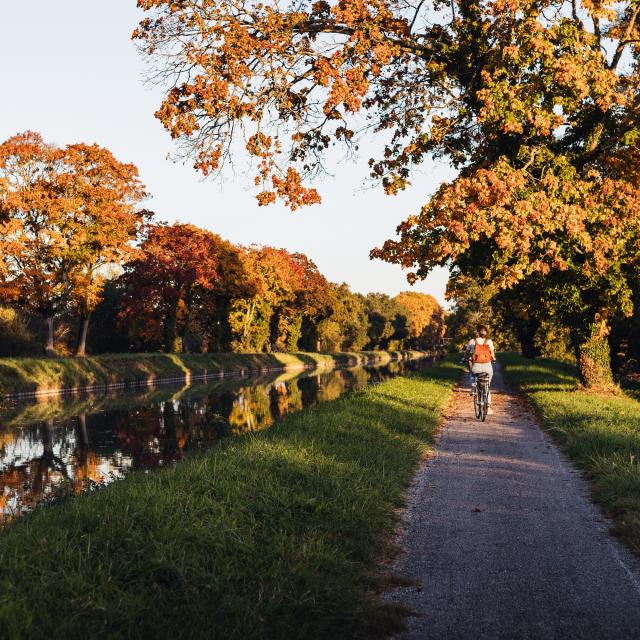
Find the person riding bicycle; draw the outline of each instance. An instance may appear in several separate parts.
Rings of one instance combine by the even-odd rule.
[[[477,326],[476,337],[470,340],[466,345],[464,359],[467,363],[469,369],[472,385],[475,380],[475,375],[482,373],[487,373],[489,377],[488,379],[489,387],[493,376],[493,368],[492,363],[496,361],[495,350],[492,340],[488,336],[488,330],[485,325],[481,324]],[[489,389],[488,404],[491,414],[491,393]]]

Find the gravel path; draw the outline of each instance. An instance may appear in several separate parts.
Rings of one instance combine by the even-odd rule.
[[[417,613],[408,619],[408,630],[398,638],[495,639],[608,639],[640,638],[640,565],[609,535],[607,522],[588,500],[586,483],[558,453],[520,401],[506,388],[500,370],[495,371],[494,414],[483,424],[474,418],[468,389],[457,389],[434,456],[419,471],[410,490],[406,526],[398,542],[406,550],[392,571],[419,581],[420,586],[403,588],[388,594],[387,600],[403,604]]]

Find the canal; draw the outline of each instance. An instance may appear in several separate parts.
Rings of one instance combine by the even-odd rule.
[[[257,377],[224,379],[213,382],[183,386],[168,385],[143,390],[115,392],[111,394],[68,398],[60,397],[26,403],[5,404],[0,409],[0,524],[33,509],[39,504],[100,487],[133,471],[150,471],[172,464],[190,454],[213,446],[223,438],[262,430],[289,413],[302,410],[317,403],[336,399],[346,393],[425,365],[423,361],[394,362],[383,366],[356,367],[329,371],[313,370],[274,373]]]

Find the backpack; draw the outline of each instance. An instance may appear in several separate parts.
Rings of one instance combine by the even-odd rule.
[[[485,344],[479,344],[475,338],[474,340],[474,352],[472,358],[472,362],[480,364],[489,363],[492,361],[491,350],[485,339]]]

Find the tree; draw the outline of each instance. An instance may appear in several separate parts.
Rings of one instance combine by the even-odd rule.
[[[409,313],[386,294],[378,293],[368,293],[364,299],[368,322],[367,332],[369,340],[366,346],[367,349],[396,349],[404,345],[404,341],[409,335]]]
[[[89,316],[100,298],[106,267],[126,260],[132,253],[131,241],[135,240],[146,214],[135,207],[145,195],[135,165],[119,163],[108,150],[95,145],[75,144],[60,148],[45,143],[38,133],[29,132],[14,136],[0,146],[0,296],[44,317],[48,328],[47,353],[54,353],[54,317],[70,303],[80,314],[80,332],[77,345],[77,355],[84,355]]]
[[[359,129],[386,133],[383,153],[370,160],[372,174],[392,195],[407,186],[415,166],[434,156],[448,159],[460,173],[399,228],[400,236],[371,255],[414,269],[412,278],[420,278],[439,265],[510,288],[532,275],[545,276],[559,301],[555,312],[570,329],[583,383],[588,386],[608,383],[611,376],[606,337],[614,309],[631,312],[630,282],[640,240],[638,225],[640,164],[640,86],[638,2],[513,0],[484,3],[473,0],[413,4],[382,0],[271,4],[211,1],[139,0],[139,6],[149,13],[133,34],[144,52],[155,57],[157,71],[169,88],[156,115],[204,174],[218,171],[231,154],[236,136],[245,136],[247,153],[255,160],[261,205],[282,197],[292,208],[318,201],[319,195],[306,181],[322,170],[326,150],[334,144],[355,145]]]
[[[291,256],[293,261],[300,274],[299,286],[296,292],[296,299],[295,306],[299,311],[302,319],[301,326],[301,335],[296,347],[311,351],[317,351],[319,339],[319,323],[331,314],[333,301],[329,283],[319,271],[315,263],[302,253],[296,253]]]
[[[196,300],[204,293],[224,292],[229,282],[233,282],[233,268],[225,274],[222,270],[222,264],[239,264],[236,247],[215,234],[191,225],[177,223],[173,225],[153,225],[148,228],[147,237],[140,247],[140,256],[126,267],[123,277],[126,289],[121,317],[135,332],[152,343],[160,343],[166,352],[181,351],[185,348],[185,337],[191,322]],[[239,267],[235,276],[239,278],[242,271]]]
[[[3,300],[19,305],[40,316],[45,320],[48,332],[45,350],[49,355],[55,355],[54,338],[54,319],[68,296],[68,282],[66,278],[64,225],[67,218],[64,199],[59,196],[62,190],[57,180],[64,171],[62,150],[46,143],[38,133],[28,132],[10,138],[0,146],[0,296]]]
[[[417,292],[405,291],[397,295],[393,300],[406,311],[408,318],[408,338],[417,348],[434,348],[438,340],[442,337],[443,323],[443,312],[441,306],[433,296]]]
[[[449,280],[447,293],[448,299],[454,303],[446,319],[447,333],[456,348],[463,349],[465,344],[476,335],[476,327],[480,324],[486,324],[489,328],[490,334],[498,349],[517,348],[518,339],[512,333],[513,324],[518,324],[512,309],[504,309],[500,295],[501,291],[493,282],[486,283],[476,278],[458,273]],[[521,344],[521,352],[526,355],[527,344]],[[531,343],[535,341],[535,329],[534,335],[530,336]],[[505,321],[505,315],[510,319]],[[527,310],[532,309],[528,305]]]
[[[368,320],[362,295],[351,292],[346,282],[340,285],[331,283],[328,288],[332,299],[330,316],[320,321],[317,331],[320,351],[359,351],[363,350],[368,340],[367,330],[368,326]]]
[[[67,257],[66,268],[72,303],[79,316],[79,330],[75,355],[85,356],[89,318],[101,298],[108,267],[119,266],[132,258],[137,253],[132,243],[139,238],[142,226],[151,216],[150,212],[138,208],[138,203],[147,196],[138,177],[138,170],[134,165],[121,163],[107,150],[96,145],[77,144],[67,146],[64,151],[65,176],[64,193],[71,221],[66,226]]]
[[[331,301],[327,282],[314,263],[303,254],[270,247],[249,247],[244,256],[247,273],[251,274],[253,293],[247,297],[241,297],[235,301],[230,317],[230,323],[235,336],[234,348],[240,351],[285,350],[296,350],[303,342],[303,347],[313,350],[317,348],[317,323],[329,314]]]
[[[301,318],[295,309],[296,293],[299,289],[302,275],[296,267],[291,254],[283,249],[255,246],[246,249],[244,255],[245,267],[252,280],[254,294],[239,298],[233,305],[229,320],[234,337],[233,348],[238,351],[254,351],[295,349],[300,336]]]

